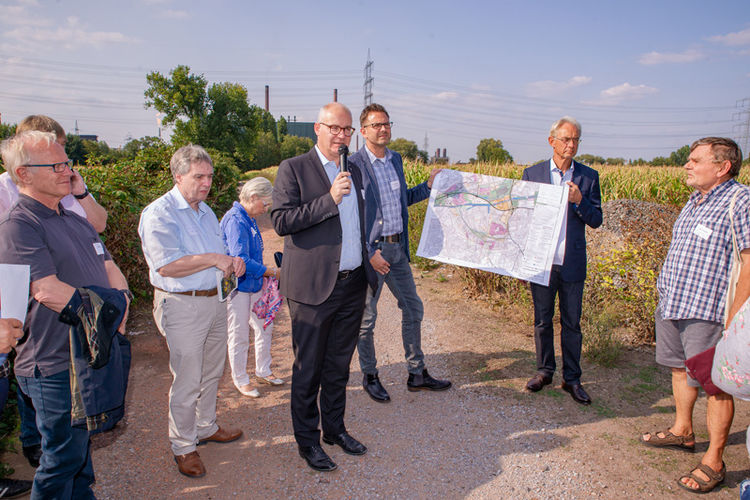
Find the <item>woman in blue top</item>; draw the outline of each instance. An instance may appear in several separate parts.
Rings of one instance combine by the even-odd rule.
[[[263,241],[254,217],[266,213],[271,204],[272,184],[264,177],[257,177],[245,183],[241,190],[239,198],[221,220],[221,227],[229,255],[242,257],[246,266],[246,273],[238,279],[238,289],[227,300],[228,320],[228,354],[234,384],[243,395],[255,398],[260,396],[258,389],[251,384],[247,369],[249,345],[249,329],[251,325],[255,333],[255,374],[260,382],[275,385],[284,384],[283,380],[274,376],[270,368],[271,360],[271,343],[272,323],[264,329],[263,322],[251,309],[253,305],[262,295],[261,291],[264,277],[279,277],[280,269],[276,267],[267,267],[263,265]]]

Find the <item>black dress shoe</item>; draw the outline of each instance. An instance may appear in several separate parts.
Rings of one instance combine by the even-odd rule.
[[[442,380],[436,379],[430,376],[426,369],[423,369],[422,374],[415,374],[409,373],[407,384],[407,389],[412,392],[421,390],[440,391],[445,390],[451,387],[452,383],[447,380]]]
[[[312,446],[299,446],[299,455],[306,460],[308,466],[315,470],[324,472],[336,470],[337,466],[325,452],[320,445],[314,445]]]
[[[35,444],[37,445],[24,446],[22,450],[24,456],[32,467],[37,468],[39,467],[39,461],[41,457],[42,453],[41,444]]]
[[[592,401],[590,397],[586,392],[583,387],[580,383],[570,384],[563,382],[561,388],[571,394],[572,398],[577,402],[581,404],[587,405],[591,404]]]
[[[537,392],[541,390],[545,385],[549,385],[552,381],[552,377],[538,373],[528,381],[526,385],[526,389],[532,392]]]
[[[374,374],[365,374],[363,378],[363,388],[370,397],[377,402],[385,403],[390,401],[389,395],[379,380],[378,373]]]
[[[0,480],[0,498],[15,498],[28,493],[32,486],[32,481],[4,478]]]
[[[367,448],[361,443],[346,432],[344,432],[335,436],[331,436],[323,434],[322,439],[326,444],[333,445],[337,445],[341,447],[345,453],[352,455],[362,455],[367,452]]]

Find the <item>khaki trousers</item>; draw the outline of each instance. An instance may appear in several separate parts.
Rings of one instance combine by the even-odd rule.
[[[216,403],[218,384],[223,372],[227,346],[227,314],[226,305],[218,301],[218,297],[196,297],[169,293],[154,289],[154,318],[157,326],[166,339],[170,353],[169,365],[173,380],[169,395],[169,437],[173,453],[179,456],[194,451],[199,440],[210,436],[218,430],[216,422]]]

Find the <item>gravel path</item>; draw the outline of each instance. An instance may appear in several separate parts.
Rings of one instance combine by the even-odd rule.
[[[408,393],[400,334],[400,314],[390,293],[383,294],[375,336],[381,378],[393,398],[390,404],[376,404],[361,389],[361,375],[355,354],[348,391],[346,423],[349,431],[370,448],[362,458],[346,455],[337,447],[324,446],[340,468],[330,474],[311,471],[297,454],[289,412],[289,386],[261,386],[262,398],[247,399],[234,389],[227,369],[219,390],[219,424],[243,428],[245,435],[240,441],[221,445],[213,443],[198,448],[209,473],[202,479],[191,479],[178,475],[167,440],[167,395],[171,379],[168,369],[166,345],[144,312],[130,323],[134,352],[127,418],[112,432],[93,439],[93,458],[98,481],[95,488],[98,498],[127,499],[156,498],[550,498],[694,498],[676,486],[675,479],[698,462],[700,455],[645,448],[636,439],[640,432],[668,427],[674,410],[669,394],[668,375],[655,366],[651,349],[629,351],[616,369],[605,369],[583,363],[583,382],[594,400],[592,407],[579,406],[559,388],[560,378],[536,395],[522,391],[535,366],[531,326],[507,320],[503,312],[463,298],[461,285],[448,268],[439,270],[448,280],[436,279],[437,272],[415,278],[426,308],[422,339],[428,367],[433,375],[452,379],[455,387],[443,393]],[[726,457],[728,468],[726,486],[708,498],[738,498],[738,482],[750,475],[744,431],[750,421],[747,403],[739,402]],[[292,358],[289,319],[285,307],[276,322],[272,349],[274,373],[289,382]],[[696,406],[698,452],[707,449],[704,398]],[[268,255],[282,245],[263,218],[264,237]],[[15,477],[30,477],[32,472],[19,456],[6,457],[16,469]]]

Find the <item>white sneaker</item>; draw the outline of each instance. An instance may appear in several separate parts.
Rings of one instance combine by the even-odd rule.
[[[244,395],[253,398],[259,398],[261,395],[257,388],[253,388],[250,384],[247,384],[240,387],[238,387],[239,393],[240,392]]]
[[[256,376],[257,379],[261,382],[269,385],[273,385],[275,386],[284,384],[284,380],[277,378],[272,374],[269,375],[265,377],[260,377]]]

